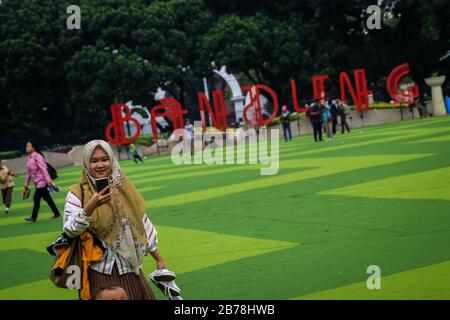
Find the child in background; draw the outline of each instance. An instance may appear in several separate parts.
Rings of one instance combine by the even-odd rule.
[[[135,163],[138,163],[138,159],[142,164],[144,162],[140,156],[136,147],[132,142],[129,147],[129,150],[133,157]]]

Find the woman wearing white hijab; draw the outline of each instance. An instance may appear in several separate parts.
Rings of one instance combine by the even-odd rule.
[[[130,299],[155,299],[147,281],[141,269],[143,257],[149,252],[156,261],[157,270],[152,275],[152,280],[160,289],[166,288],[166,294],[170,297],[180,295],[180,290],[174,282],[175,274],[168,270],[157,248],[157,233],[146,213],[145,201],[123,172],[108,143],[102,140],[93,140],[85,145],[83,152],[83,169],[81,181],[77,184],[71,187],[67,195],[64,216],[64,232],[71,237],[76,237],[89,228],[104,244],[107,249],[104,255],[100,261],[92,263],[89,270],[89,285],[93,293],[107,286],[114,285],[124,288]],[[108,186],[101,190],[96,190],[95,179],[108,178]]]

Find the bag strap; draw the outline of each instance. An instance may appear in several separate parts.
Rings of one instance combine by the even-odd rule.
[[[83,188],[81,183],[78,185],[80,185],[81,199],[81,206],[83,209],[84,205],[84,193]]]

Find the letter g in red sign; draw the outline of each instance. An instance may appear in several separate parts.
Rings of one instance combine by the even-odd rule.
[[[105,133],[106,137],[110,143],[116,145],[120,145],[129,144],[136,140],[140,133],[140,125],[138,121],[134,118],[130,116],[131,113],[129,107],[123,103],[115,104],[111,106],[112,122],[110,122],[106,128]],[[127,121],[132,121],[136,126],[136,132],[134,136],[127,139],[126,136],[123,123]],[[126,109],[125,110],[125,117],[123,117],[122,112],[122,108]],[[114,139],[111,135],[111,130],[115,131],[114,132]]]
[[[412,85],[407,88],[408,92],[406,93],[402,91],[399,87],[399,83],[404,77],[410,73],[409,67],[410,66],[406,63],[396,67],[396,68],[392,70],[388,77],[386,85],[389,94],[395,103],[404,104],[409,104],[413,103],[415,97],[419,97],[419,88],[417,84]]]

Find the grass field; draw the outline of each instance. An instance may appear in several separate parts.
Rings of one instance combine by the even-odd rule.
[[[280,142],[280,170],[276,176],[261,176],[258,165],[173,166],[169,157],[147,159],[145,163],[137,165],[130,161],[121,162],[122,167],[147,200],[149,216],[158,229],[160,249],[169,267],[178,273],[177,284],[182,288],[184,299],[450,299],[450,117],[425,119],[354,130],[351,134],[339,135],[331,142],[314,143],[311,136],[296,137],[291,143]],[[62,220],[49,220],[52,214],[44,201],[36,224],[24,222],[32,208],[32,200],[21,201],[20,197],[24,176],[16,179],[12,213],[0,216],[0,299],[77,299],[76,291],[57,288],[47,279],[52,259],[44,249],[61,232]],[[79,179],[80,167],[59,170],[59,177],[55,182],[65,190]],[[381,268],[381,290],[369,290],[366,285],[367,269],[372,264]],[[151,257],[146,257],[143,269],[147,275],[155,266]],[[57,206],[63,209],[65,191],[55,195]],[[159,299],[164,297],[152,286]]]

